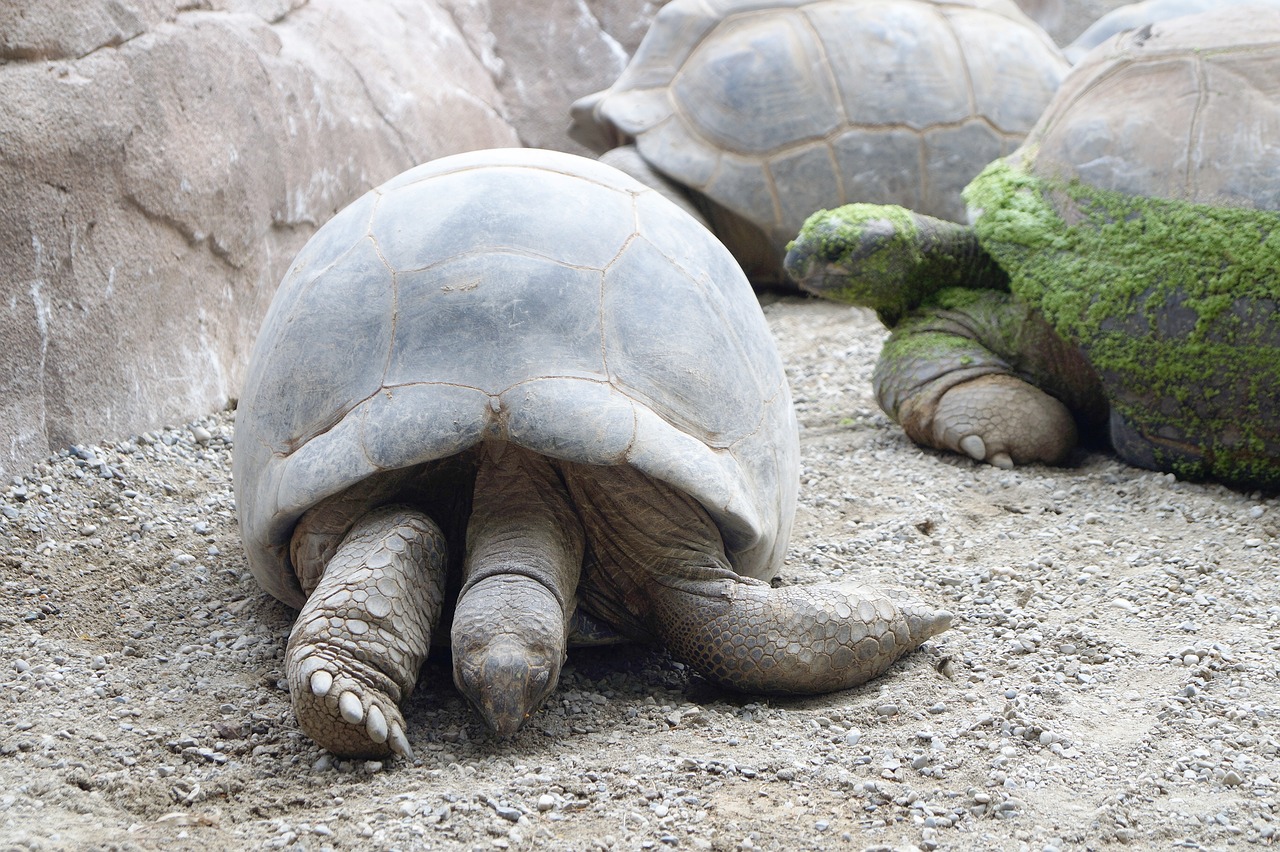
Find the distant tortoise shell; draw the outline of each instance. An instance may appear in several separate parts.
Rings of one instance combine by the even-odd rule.
[[[1280,210],[1280,8],[1230,8],[1195,16],[1173,18],[1124,34],[1091,53],[1073,70],[1011,162],[1026,161],[1033,173],[1046,177],[1075,178],[1091,186],[1129,194],[1219,205]]]
[[[1126,30],[1136,30],[1148,25],[1173,18],[1221,9],[1231,5],[1270,5],[1280,7],[1280,0],[1142,0],[1137,2],[1117,7],[1098,18],[1062,51],[1070,62],[1080,62],[1092,49],[1113,36]]]
[[[960,221],[964,211],[959,191],[989,161],[1013,150],[1032,126],[1070,67],[1047,35],[1006,0],[674,0],[662,8],[627,68],[612,87],[575,103],[574,137],[601,152],[632,137],[644,159],[675,181],[702,194],[760,228],[781,251],[812,212],[850,202],[896,203],[936,216]]]
[[[982,174],[966,192],[975,226],[985,247],[1010,274],[1013,292],[1041,310],[1057,331],[1080,346],[1100,376],[1113,408],[1113,441],[1123,457],[1143,466],[1232,482],[1280,484],[1280,270],[1280,59],[1280,8],[1237,7],[1177,18],[1119,36],[1094,50],[1071,74],[1020,150]]]
[[[299,516],[325,498],[399,471],[451,458],[488,439],[507,440],[555,458],[590,464],[631,466],[694,496],[721,527],[730,563],[743,575],[768,579],[781,565],[793,519],[798,485],[798,432],[783,367],[753,291],[732,257],[709,233],[661,195],[602,163],[568,154],[530,149],[502,149],[450,156],[413,168],[361,197],[323,226],[301,252],[282,281],[252,354],[237,416],[233,474],[241,529],[252,571],[267,591],[297,607],[305,600],[289,560],[290,535]]]

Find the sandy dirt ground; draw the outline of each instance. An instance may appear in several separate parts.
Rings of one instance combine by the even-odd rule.
[[[429,660],[406,714],[419,763],[334,760],[299,734],[282,681],[282,653],[293,613],[261,592],[247,572],[238,537],[229,473],[233,441],[231,413],[65,453],[0,490],[0,849],[62,850],[419,849],[1102,849],[1219,849],[1270,844],[1276,835],[1280,755],[1280,603],[1280,500],[1129,468],[1103,453],[1079,452],[1069,467],[1001,470],[918,450],[874,406],[868,378],[885,332],[865,311],[791,297],[765,307],[789,369],[802,428],[802,495],[784,583],[805,583],[843,575],[907,589],[956,613],[955,626],[864,687],[817,698],[770,700],[715,689],[654,648],[626,647],[572,653],[558,692],[514,741],[492,739],[452,687],[446,660]]]

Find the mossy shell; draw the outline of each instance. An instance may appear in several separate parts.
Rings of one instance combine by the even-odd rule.
[[[537,149],[501,149],[446,157],[411,169],[363,196],[326,223],[306,244],[281,282],[252,353],[237,415],[233,476],[241,530],[251,570],[266,590],[295,607],[305,600],[289,560],[289,541],[298,517],[324,499],[402,471],[456,457],[485,440],[506,440],[556,458],[588,464],[632,466],[697,498],[721,527],[730,563],[744,575],[768,579],[781,565],[793,520],[798,484],[798,434],[783,366],[753,291],[733,258],[708,232],[659,193],[594,160]]]
[[[1007,0],[673,0],[661,9],[627,68],[612,87],[575,103],[573,136],[598,151],[632,139],[645,160],[667,176],[763,230],[781,256],[809,213],[849,202],[893,203],[954,221],[964,218],[960,190],[990,160],[1012,151],[1030,129],[1070,66],[1046,34]]]
[[[1021,149],[983,172],[966,191],[981,243],[1009,273],[1012,292],[1038,308],[1059,333],[1079,345],[1103,381],[1113,410],[1113,441],[1122,455],[1143,466],[1244,484],[1280,485],[1280,212],[1280,10],[1255,7],[1174,19],[1108,42],[1076,67]]]

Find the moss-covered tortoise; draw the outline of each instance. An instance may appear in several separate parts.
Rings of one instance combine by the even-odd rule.
[[[571,135],[609,162],[669,195],[708,223],[757,285],[793,287],[781,268],[786,245],[811,211],[856,200],[907,205],[946,219],[964,215],[960,190],[991,159],[1011,152],[1025,136],[1070,67],[1051,39],[1009,0],[673,0],[661,9],[628,66],[610,88],[579,99],[572,107]]]
[[[1064,461],[1080,434],[1106,436],[1122,458],[1142,467],[1249,487],[1280,487],[1280,118],[1280,9],[1238,7],[1159,23],[1103,44],[1075,69],[1021,149],[986,169],[966,190],[973,228],[941,222],[898,208],[855,205],[811,216],[787,258],[788,268],[806,290],[876,309],[892,329],[873,378],[879,403],[919,443],[1001,465]]]
[[[237,415],[234,478],[240,524],[251,568],[265,589],[300,609],[286,652],[287,675],[300,725],[319,745],[342,755],[411,754],[400,706],[411,692],[433,634],[456,598],[450,633],[456,683],[499,734],[511,735],[555,688],[569,635],[657,641],[706,677],[742,691],[827,692],[863,682],[949,624],[949,613],[850,584],[770,588],[787,546],[798,489],[798,436],[783,368],[753,291],[731,256],[707,231],[656,192],[598,161],[550,151],[505,149],[451,156],[409,170],[359,199],[322,227],[300,252],[274,298],[255,348]]]

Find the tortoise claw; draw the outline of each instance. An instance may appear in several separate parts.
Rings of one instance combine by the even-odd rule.
[[[986,459],[986,449],[985,444],[979,436],[975,435],[967,435],[959,441],[959,447],[968,455],[975,460],[982,461]]]
[[[338,705],[339,713],[346,722],[353,725],[361,723],[364,718],[364,709],[358,696],[347,690],[340,695]]]
[[[312,692],[316,696],[322,698],[327,695],[331,688],[333,683],[333,678],[331,674],[326,671],[321,670],[316,672],[311,675],[308,681]]]
[[[387,743],[393,752],[401,757],[416,763],[417,759],[400,724],[393,722],[389,723],[387,739]]]

